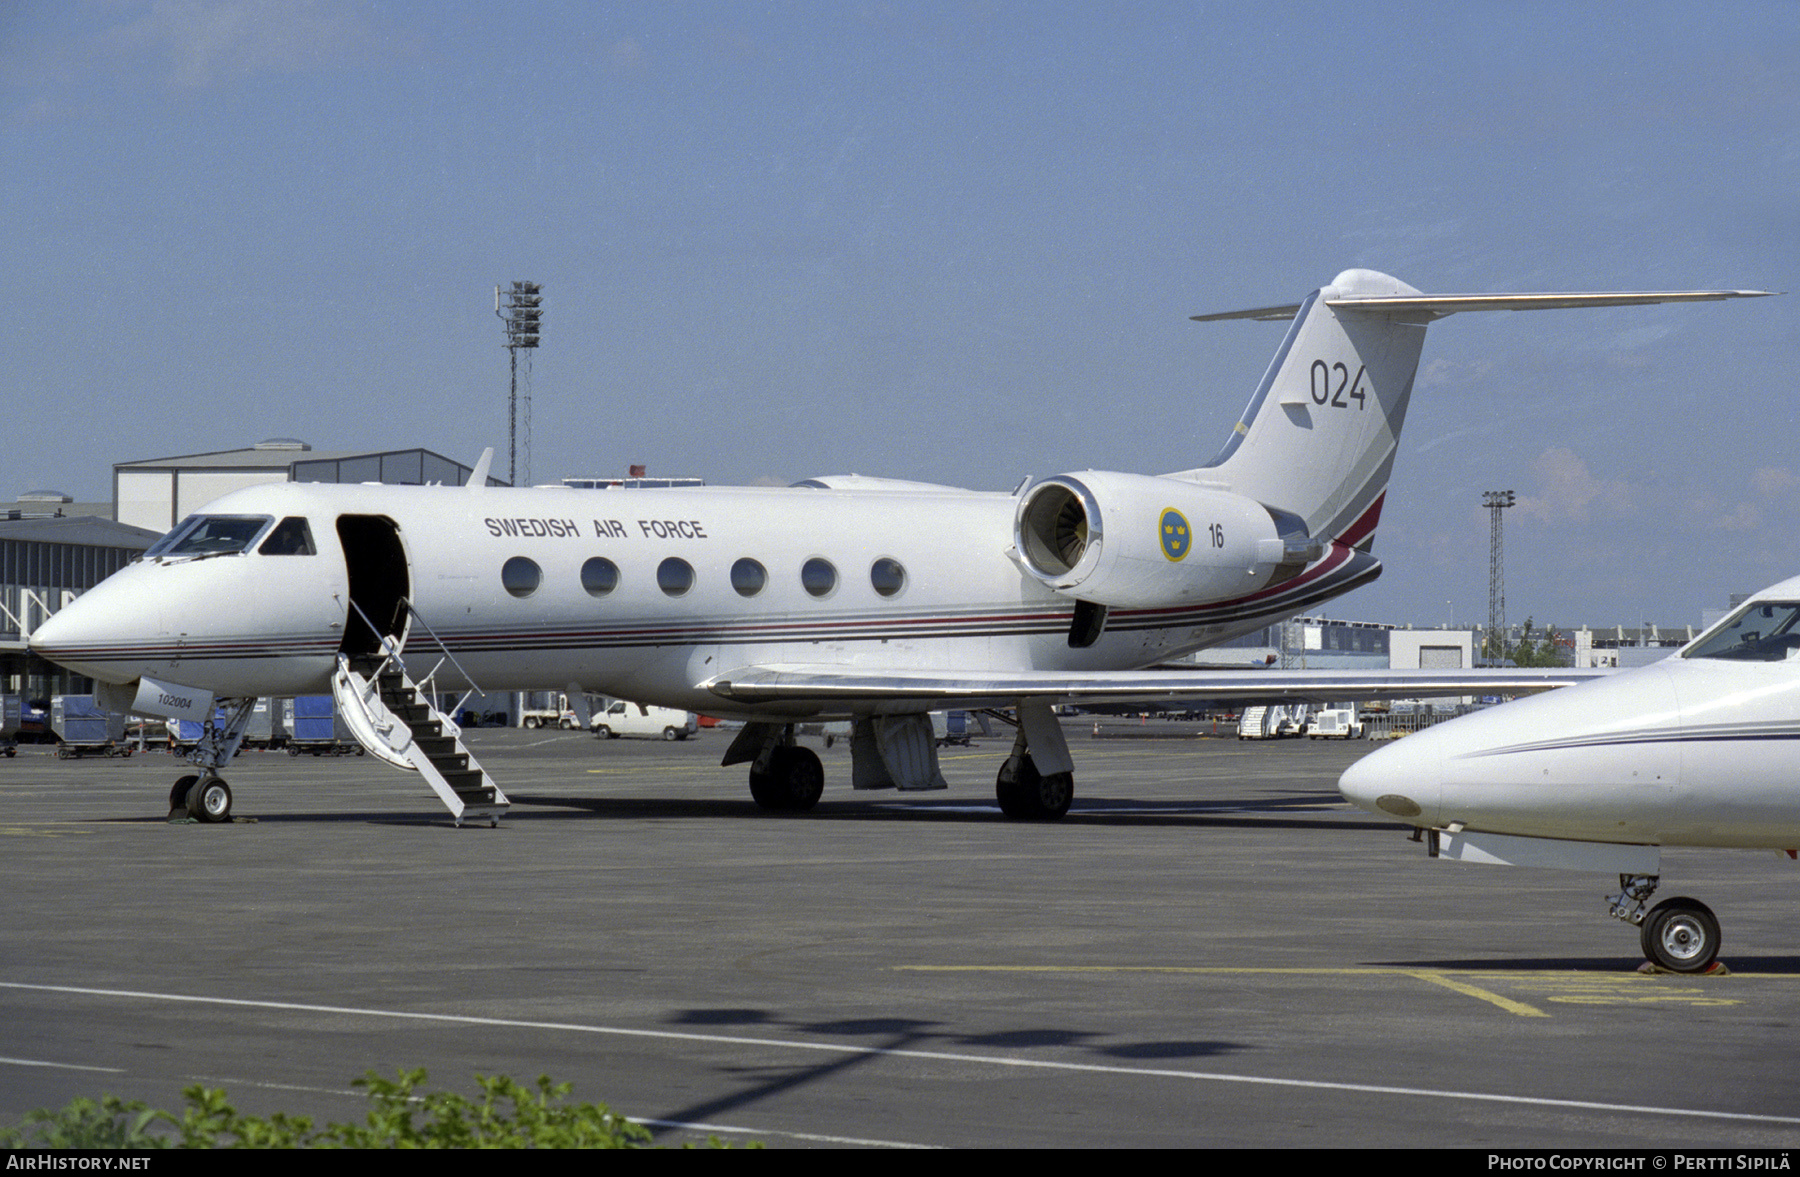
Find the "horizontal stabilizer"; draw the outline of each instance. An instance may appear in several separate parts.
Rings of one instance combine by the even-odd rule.
[[[1689,291],[1533,293],[1504,294],[1464,294],[1328,298],[1324,300],[1331,308],[1364,310],[1433,319],[1464,311],[1568,309],[1708,301],[1769,296],[1777,292],[1753,290],[1693,290]],[[1291,319],[1300,310],[1300,303],[1193,316],[1192,321],[1205,322],[1241,319],[1272,321]]]

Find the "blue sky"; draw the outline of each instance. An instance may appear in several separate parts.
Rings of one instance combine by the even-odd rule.
[[[357,3],[346,0],[27,0],[0,7],[0,239],[9,427],[0,494],[49,487],[105,499],[113,462],[301,436],[320,449],[425,446],[466,461],[506,440],[506,360],[491,287],[518,278],[545,284],[547,329],[533,365],[533,478],[620,473],[630,461],[726,484],[851,471],[996,489],[1067,469],[1176,470],[1213,455],[1281,337],[1275,325],[1189,323],[1192,313],[1297,299],[1351,265],[1385,270],[1427,291],[1800,287],[1800,4],[1297,5],[914,3]],[[1507,517],[1508,614],[1561,624],[1685,620],[1800,569],[1790,541],[1799,500],[1800,295],[1738,304],[1455,317],[1432,328],[1377,547],[1384,579],[1336,603],[1334,616],[1433,622],[1486,617],[1487,523],[1480,491],[1512,487],[1522,502]]]

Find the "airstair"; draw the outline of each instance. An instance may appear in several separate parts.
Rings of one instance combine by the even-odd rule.
[[[465,821],[486,819],[492,827],[508,810],[510,802],[461,741],[461,728],[432,705],[430,695],[408,676],[395,642],[384,638],[380,659],[355,659],[341,653],[331,684],[340,714],[354,736],[369,752],[398,767],[419,772],[450,811],[459,828]]]

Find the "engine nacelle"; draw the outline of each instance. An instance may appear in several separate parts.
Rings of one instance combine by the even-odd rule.
[[[1240,597],[1296,575],[1324,553],[1324,545],[1310,539],[1296,516],[1233,493],[1183,479],[1099,471],[1041,479],[1020,494],[1015,515],[1015,548],[1024,567],[1049,587],[1071,597],[1108,606],[1149,607]]]

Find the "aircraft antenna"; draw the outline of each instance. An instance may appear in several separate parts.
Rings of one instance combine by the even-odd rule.
[[[1488,629],[1486,652],[1489,658],[1498,662],[1506,658],[1506,637],[1502,511],[1516,504],[1514,492],[1509,489],[1502,491],[1488,491],[1483,493],[1483,506],[1489,510],[1491,518]]]
[[[509,289],[495,287],[495,313],[504,323],[510,360],[511,376],[508,410],[509,422],[509,483],[514,486],[530,483],[530,445],[531,351],[539,346],[542,306],[542,285],[534,282],[512,281]],[[521,351],[525,352],[521,380]]]

